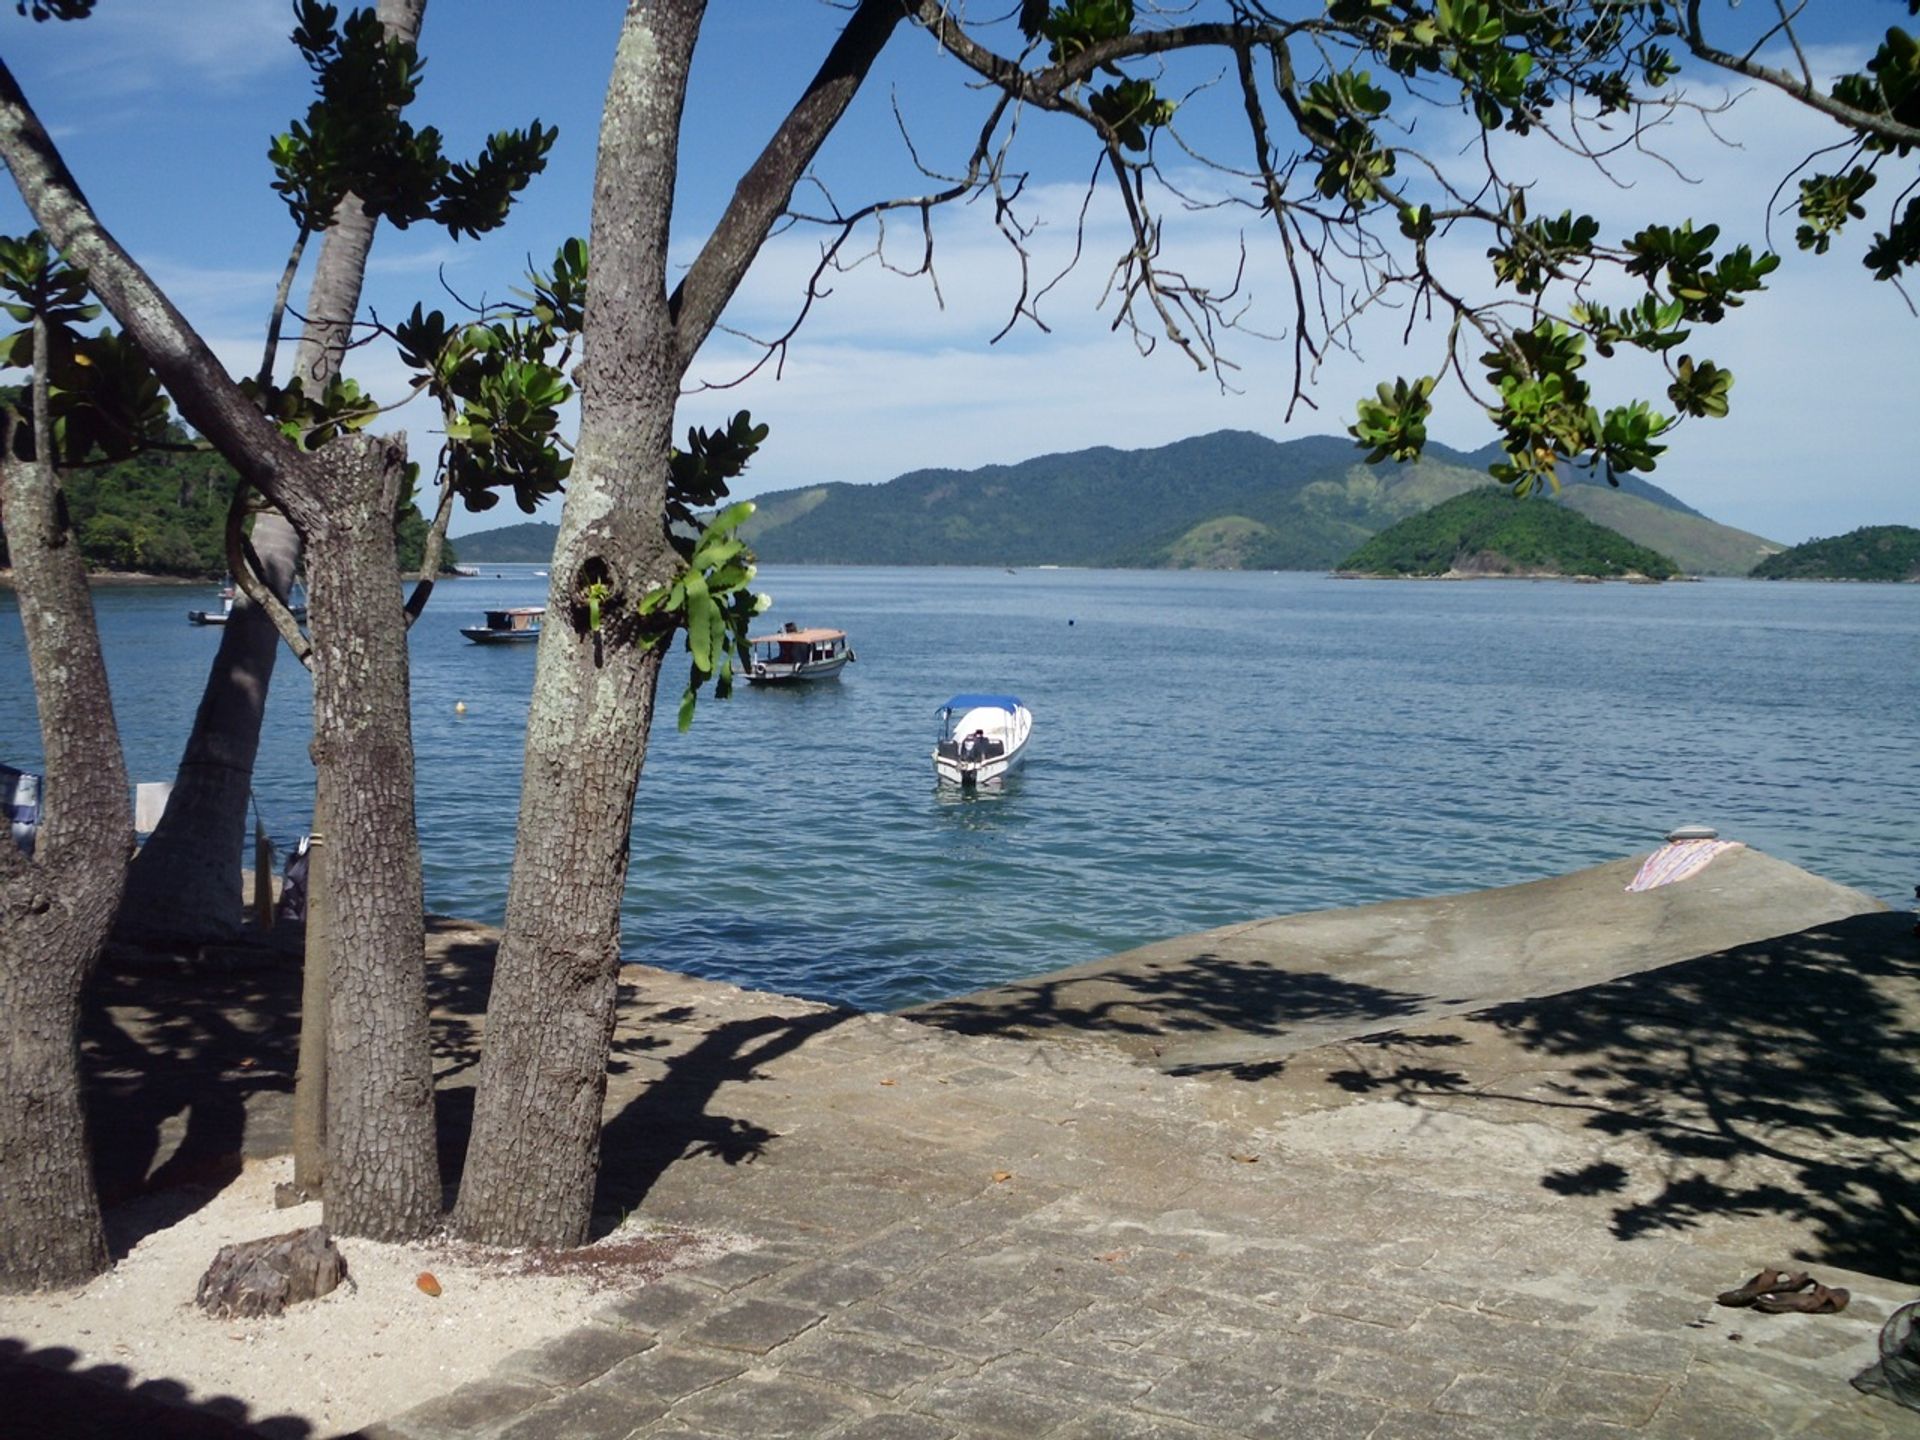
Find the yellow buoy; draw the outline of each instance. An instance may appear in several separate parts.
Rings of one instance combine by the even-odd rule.
[[[457,701],[455,707],[456,713],[464,714],[467,708],[464,701]]]

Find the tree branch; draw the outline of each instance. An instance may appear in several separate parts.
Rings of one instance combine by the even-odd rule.
[[[69,262],[87,271],[89,285],[141,349],[184,416],[253,484],[298,522],[318,519],[306,497],[284,482],[299,460],[289,443],[244,395],[192,326],[100,222],[4,60],[0,58],[0,153],[36,223]]]
[[[739,183],[724,215],[669,301],[669,318],[676,328],[682,367],[689,363],[710,332],[790,200],[795,186],[863,83],[873,63],[906,13],[901,0],[863,0],[806,90]]]

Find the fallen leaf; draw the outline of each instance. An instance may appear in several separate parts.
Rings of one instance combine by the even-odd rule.
[[[1245,1164],[1253,1164],[1258,1162],[1260,1158],[1258,1155],[1251,1154],[1231,1153],[1229,1158],[1237,1162]]]
[[[1105,1263],[1117,1263],[1125,1258],[1126,1252],[1120,1248],[1094,1257]]]
[[[442,1288],[436,1277],[430,1272],[421,1272],[416,1279],[416,1287],[427,1295],[437,1297],[441,1295]]]
[[[879,1081],[880,1086],[892,1087],[896,1085],[897,1081],[892,1078],[884,1078]]]
[[[1002,1170],[993,1172],[991,1177],[993,1182],[997,1184],[1005,1183],[1012,1178],[1014,1172]]]
[[[256,1063],[254,1057],[248,1056],[239,1060],[238,1065],[240,1069],[250,1069],[254,1067]]]

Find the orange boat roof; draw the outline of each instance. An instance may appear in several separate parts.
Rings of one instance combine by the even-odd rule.
[[[749,644],[779,642],[812,643],[845,638],[845,632],[837,629],[813,628],[781,631],[750,637]]]

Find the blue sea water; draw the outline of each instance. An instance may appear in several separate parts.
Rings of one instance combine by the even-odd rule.
[[[1675,823],[1696,822],[1895,904],[1910,904],[1920,864],[1920,587],[1709,582],[1660,586],[1334,581],[1322,575],[766,567],[760,579],[776,600],[767,620],[845,627],[859,658],[837,683],[703,700],[690,734],[671,725],[685,657],[671,662],[637,804],[624,937],[627,958],[762,988],[884,1009],[1059,968],[1159,938],[1277,913],[1508,884],[1642,851]],[[511,857],[532,647],[476,647],[457,634],[483,608],[544,601],[533,567],[502,566],[439,588],[412,640],[420,822],[431,908],[488,921],[501,918]],[[96,601],[133,778],[170,779],[218,634],[185,623],[202,592],[158,587],[100,590]],[[935,790],[929,759],[937,704],[960,689],[1020,694],[1036,716],[1028,766],[1001,792],[963,798]],[[285,656],[276,673],[255,793],[270,832],[297,836],[310,804],[310,683]],[[16,607],[0,594],[0,761],[31,768],[39,749]]]

